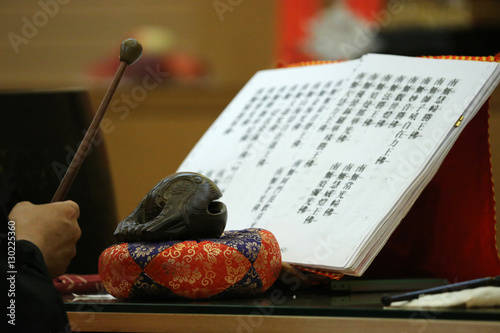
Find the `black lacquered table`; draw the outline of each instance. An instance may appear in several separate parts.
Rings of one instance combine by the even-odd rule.
[[[380,300],[385,292],[354,292],[334,291],[323,286],[293,291],[282,288],[273,288],[266,293],[257,297],[226,300],[198,301],[188,301],[134,302],[109,298],[104,295],[66,295],[64,299],[73,331],[106,332],[272,332],[411,332],[419,333],[440,332],[500,332],[500,308],[489,308],[471,309],[461,308],[407,309],[384,307]]]

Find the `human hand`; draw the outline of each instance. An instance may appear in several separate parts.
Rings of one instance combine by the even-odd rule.
[[[26,240],[31,242],[37,246],[41,251],[50,274],[54,278],[63,274],[66,270],[71,260],[76,255],[76,244],[81,235],[81,231],[78,224],[77,220],[79,216],[79,207],[74,201],[65,201],[47,204],[35,205],[29,202],[21,202],[15,205],[9,215],[9,220],[16,222],[16,240]]]

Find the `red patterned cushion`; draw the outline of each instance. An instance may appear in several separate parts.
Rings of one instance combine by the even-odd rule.
[[[99,272],[104,286],[110,294],[116,297],[128,299],[132,298],[189,299],[221,298],[257,294],[265,291],[277,280],[281,267],[281,255],[279,246],[273,234],[264,229],[246,229],[239,231],[226,231],[217,239],[159,242],[138,242],[117,244],[106,249],[99,258]]]

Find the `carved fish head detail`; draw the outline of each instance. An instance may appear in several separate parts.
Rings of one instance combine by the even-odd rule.
[[[114,233],[118,241],[132,242],[137,241],[160,241],[215,238],[221,235],[226,225],[227,217],[227,210],[225,204],[216,200],[220,198],[222,194],[218,187],[208,178],[200,174],[188,172],[171,174],[159,182],[144,198],[132,214],[119,223]]]

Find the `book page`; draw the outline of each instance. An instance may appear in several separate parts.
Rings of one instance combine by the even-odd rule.
[[[228,229],[263,228],[270,230],[278,238],[284,261],[359,275],[366,269],[435,171],[463,127],[455,127],[455,123],[474,102],[478,109],[486,97],[478,101],[473,99],[498,66],[490,63],[463,62],[376,55],[368,55],[359,60],[334,64],[262,71],[256,74],[230,104],[192,151],[179,170],[199,172],[214,180],[221,189],[228,209]]]
[[[266,158],[272,158],[286,150],[293,154],[303,146],[302,140],[311,133],[310,129],[314,122],[320,127],[331,116],[327,109],[343,88],[343,83],[352,73],[358,60],[330,65],[266,70],[257,73],[238,94],[200,140],[178,170],[198,170],[211,179],[224,191],[231,182],[240,167],[248,164],[264,166]]]

